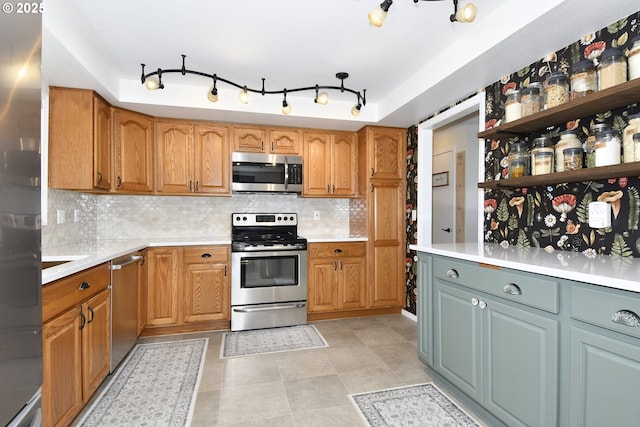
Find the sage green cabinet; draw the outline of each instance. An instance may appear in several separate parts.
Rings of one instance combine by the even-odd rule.
[[[419,291],[417,295],[417,311],[418,323],[417,328],[418,338],[418,356],[421,361],[429,366],[433,364],[433,310],[431,302],[432,300],[432,258],[424,254],[420,253],[418,256],[417,281]]]

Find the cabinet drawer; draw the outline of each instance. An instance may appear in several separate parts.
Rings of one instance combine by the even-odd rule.
[[[45,285],[42,290],[42,312],[43,322],[55,316],[65,310],[69,308],[80,304],[108,287],[110,283],[110,274],[109,265],[106,263],[83,271]],[[85,282],[88,286],[80,286]]]
[[[559,283],[551,277],[531,274],[484,264],[467,262],[444,258],[434,257],[433,268],[434,276],[447,281],[533,307],[554,313],[559,313]]]
[[[594,286],[590,287],[578,285],[571,285],[571,318],[636,337],[640,337],[640,295],[629,292],[608,290]]]
[[[365,242],[332,242],[330,243],[312,243],[308,245],[308,256],[313,258],[328,257],[362,256],[364,256],[366,251],[366,246]]]
[[[229,258],[229,248],[226,246],[195,246],[193,247],[187,247],[183,249],[184,263],[189,264],[211,263],[216,262],[228,262]]]

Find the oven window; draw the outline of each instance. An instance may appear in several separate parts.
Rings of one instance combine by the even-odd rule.
[[[255,288],[281,286],[298,286],[298,255],[293,256],[275,256],[257,257],[241,258],[241,288]]]
[[[284,184],[285,166],[284,164],[278,164],[250,163],[242,162],[240,163],[234,163],[232,168],[233,176],[233,182],[240,183],[254,183],[277,184]]]

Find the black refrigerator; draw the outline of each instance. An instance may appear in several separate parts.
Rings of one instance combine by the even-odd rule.
[[[6,2],[0,13],[0,281],[0,426],[36,426],[41,424],[40,395],[42,380],[41,247],[41,182],[40,178],[41,150],[41,14],[25,10],[27,3]]]

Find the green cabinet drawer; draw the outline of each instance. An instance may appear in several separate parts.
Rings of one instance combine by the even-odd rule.
[[[447,258],[434,257],[433,269],[435,277],[473,289],[556,314],[559,313],[559,279],[512,270],[492,265],[463,261]]]
[[[571,290],[571,318],[586,322],[628,335],[640,338],[640,295],[636,293],[603,288],[592,285],[588,286],[572,285]]]

